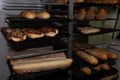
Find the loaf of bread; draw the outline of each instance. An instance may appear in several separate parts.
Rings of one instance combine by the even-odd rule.
[[[35,62],[24,64],[19,64],[15,65],[12,67],[14,71],[18,74],[22,74],[34,72],[38,72],[50,70],[57,69],[63,69],[69,67],[72,63],[73,60],[71,59],[61,59],[63,60],[59,60],[47,61],[43,62],[45,61],[41,62]]]
[[[44,36],[44,32],[43,34],[42,30],[40,30],[42,31],[31,28],[25,28],[24,31],[29,38],[33,39],[40,38]]]
[[[86,49],[85,51],[90,54],[102,60],[107,60],[108,58],[107,54],[105,54],[97,50],[95,49],[97,48],[94,48],[90,49]]]
[[[110,70],[110,66],[106,63],[102,64],[101,63],[100,67],[105,70]]]
[[[46,11],[39,11],[41,12],[37,12],[37,17],[41,19],[49,19],[51,17],[50,13],[49,13]]]
[[[67,57],[64,52],[61,52],[57,53],[45,55],[38,56],[34,57],[22,58],[23,59],[10,60],[10,64],[13,65],[20,64],[24,64],[38,62],[48,61],[57,60],[66,59]]]
[[[81,71],[87,75],[91,75],[92,74],[92,70],[88,67],[84,67],[80,69]]]
[[[93,33],[100,32],[100,29],[99,28],[87,27],[77,27],[77,31],[78,30],[82,31],[80,32],[84,34],[89,34]]]
[[[85,17],[86,13],[85,9],[78,9],[80,10],[76,10],[74,16],[75,19],[78,20],[83,20]]]
[[[85,1],[83,0],[75,0],[72,2],[77,3],[83,3]]]
[[[34,11],[30,10],[24,10],[26,11],[22,11],[20,15],[22,17],[28,19],[35,19],[36,17],[36,13]]]
[[[101,53],[102,54],[106,54],[109,59],[116,59],[118,57],[115,55],[116,54],[109,51],[102,49],[98,48],[94,48],[97,49],[95,50]]]
[[[86,19],[94,19],[95,17],[96,12],[94,8],[89,8],[87,12],[86,13]]]
[[[95,71],[100,71],[101,70],[101,66],[99,65],[96,66],[91,69],[97,70]]]
[[[92,65],[98,64],[99,60],[98,62],[98,59],[93,56],[86,53],[80,50],[77,50],[73,53],[75,54],[85,61],[90,64],[94,64]]]
[[[103,20],[107,18],[108,13],[105,9],[101,8],[102,9],[99,9],[96,15],[96,19],[98,19]]]
[[[41,29],[45,36],[49,37],[53,37],[58,34],[58,29],[53,28],[49,27],[42,27]]]
[[[16,29],[13,29],[7,33],[7,39],[10,40],[14,41],[15,42],[20,42],[26,40],[26,36],[27,37],[23,30],[18,28],[14,28]]]

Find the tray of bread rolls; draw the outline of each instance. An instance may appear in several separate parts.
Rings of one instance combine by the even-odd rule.
[[[66,43],[60,38],[69,36],[67,33],[63,34],[65,33],[61,30],[56,29],[58,28],[46,27],[42,27],[41,29],[29,28],[22,28],[24,29],[18,28],[12,28],[4,27],[0,29],[2,30],[1,31],[8,42],[8,45],[12,47],[13,49],[18,50],[25,50],[23,49],[38,47],[50,45],[57,46],[59,45],[60,46],[64,45],[64,47]],[[47,34],[46,32],[47,30]],[[58,43],[55,43],[56,42]]]
[[[119,76],[118,70],[112,67],[108,70],[103,69],[99,71],[97,71],[88,67],[85,67],[81,69],[79,67],[75,66],[74,65],[72,69],[73,71],[73,76],[75,80],[118,80],[118,76]]]
[[[96,35],[108,33],[113,32],[113,29],[107,28],[95,27],[88,25],[80,25],[82,26],[79,25],[74,27],[74,32],[77,34],[81,34],[85,36],[85,35],[88,36]],[[115,29],[115,31],[120,31],[119,29]]]
[[[92,45],[86,43],[82,43],[82,44],[79,42],[74,42],[73,45],[74,49],[73,54],[74,57],[73,57],[75,61],[74,63],[81,67],[81,68],[87,66],[93,67],[100,64],[105,63],[109,64],[107,65],[111,65],[115,64],[115,60],[117,59],[117,55],[107,50],[95,47]]]

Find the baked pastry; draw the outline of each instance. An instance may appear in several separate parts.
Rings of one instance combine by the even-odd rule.
[[[85,17],[86,13],[85,9],[78,9],[80,10],[76,10],[74,16],[76,20],[83,20]]]
[[[26,36],[27,37],[23,30],[16,28],[17,29],[13,29],[11,32],[7,33],[7,39],[10,40],[14,41],[15,42],[20,42],[26,40]]]
[[[53,28],[49,27],[42,27],[41,29],[45,36],[49,37],[53,37],[58,34],[58,29]]]
[[[24,31],[26,35],[30,38],[34,39],[43,37],[44,35],[45,34],[41,31],[43,30],[38,30],[31,28],[25,28]]]
[[[62,60],[58,60],[44,61],[40,62],[42,61],[38,62],[40,61],[36,62],[34,62],[23,64],[17,64],[12,67],[14,71],[18,74],[22,74],[34,72],[38,72],[50,70],[57,69],[64,69],[70,66],[71,66],[71,65],[73,61],[72,59],[60,59]]]
[[[88,67],[84,67],[80,69],[81,71],[87,75],[91,75],[92,74],[92,70]]]
[[[107,60],[108,58],[107,54],[105,54],[99,51],[95,48],[91,48],[93,49],[86,49],[85,51],[89,54],[94,56],[102,60]]]
[[[100,32],[100,29],[99,28],[87,27],[76,27],[78,28],[76,29],[81,31],[81,33],[86,34],[94,33],[99,32]]]
[[[28,19],[35,19],[36,17],[36,13],[34,11],[30,10],[24,10],[26,11],[22,11],[20,15],[22,17]]]
[[[102,49],[98,48],[94,48],[97,49],[95,50],[102,53],[100,54],[104,53],[102,54],[106,54],[109,59],[116,59],[117,57],[115,54],[109,51]]]
[[[101,68],[106,70],[110,70],[110,66],[106,63],[100,65]]]
[[[88,54],[83,51],[79,50],[77,50],[73,53],[75,54],[85,61],[89,63],[95,65],[96,63],[97,65],[99,61],[98,60],[98,59],[93,56]]]
[[[96,15],[96,19],[98,19],[103,20],[107,18],[108,13],[105,9],[101,8],[97,13]]]
[[[86,13],[86,19],[94,19],[95,17],[96,12],[94,8],[89,8],[89,9]]]
[[[83,0],[75,0],[72,2],[77,3],[81,3],[85,1]]]
[[[39,11],[41,12],[37,12],[37,17],[41,19],[48,19],[52,16],[46,11]]]

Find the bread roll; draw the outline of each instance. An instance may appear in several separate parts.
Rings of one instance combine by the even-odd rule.
[[[89,34],[99,32],[101,30],[99,28],[87,27],[77,27],[77,29],[81,31],[81,33],[85,34]]]
[[[96,12],[94,8],[90,8],[86,13],[86,19],[94,19],[95,17]]]
[[[87,75],[91,75],[92,74],[92,70],[88,67],[84,67],[80,69],[81,71]]]
[[[101,68],[106,70],[110,70],[110,66],[106,63],[100,65]]]
[[[106,19],[108,14],[106,10],[102,8],[97,12],[96,19],[98,19],[102,20]]]
[[[43,32],[45,36],[49,37],[53,37],[57,35],[58,33],[58,29],[53,28],[49,27],[44,27],[40,29],[43,31]]]
[[[93,67],[94,70],[98,71],[102,70],[101,69],[100,65]]]
[[[42,30],[36,30],[32,28],[25,28],[24,31],[29,38],[33,39],[40,38],[44,36],[44,32],[43,34]]]
[[[96,63],[97,65],[99,61],[98,60],[98,59],[93,56],[86,53],[80,50],[75,51],[74,53],[85,61],[89,63],[95,65]]]
[[[24,34],[23,30],[16,28],[17,29],[13,29],[11,32],[7,33],[7,36],[8,40],[11,40],[15,42],[20,42],[26,40],[26,36],[27,37],[25,33]]]
[[[36,17],[36,13],[34,11],[30,10],[24,10],[26,11],[22,11],[20,15],[22,17],[28,19],[35,19]]]
[[[94,48],[90,49],[86,49],[85,51],[91,55],[92,55],[102,60],[107,60],[108,58],[107,54],[105,54],[99,51]]]
[[[79,20],[83,20],[85,17],[86,13],[85,9],[80,9],[75,11],[75,16],[74,14],[75,19]]]
[[[12,67],[14,71],[18,74],[23,74],[27,73],[36,72],[44,71],[56,69],[63,69],[68,67],[72,64],[73,60],[71,59],[65,59],[61,60],[56,60],[44,62],[43,60],[43,62],[39,62],[33,63],[23,64],[15,65]]]
[[[83,0],[75,0],[72,2],[77,3],[81,3],[85,1]]]
[[[40,11],[42,12],[37,12],[37,17],[41,19],[49,19],[51,16],[48,12],[44,11]]]
[[[109,51],[102,49],[98,48],[94,48],[98,51],[101,52],[102,55],[102,53],[107,55],[109,59],[116,59],[117,57],[115,54]]]

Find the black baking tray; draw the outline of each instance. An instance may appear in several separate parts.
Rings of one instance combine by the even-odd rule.
[[[115,65],[116,64],[115,60],[117,59],[112,59],[102,60],[98,59],[99,63],[94,65],[89,63],[88,63],[79,57],[77,55],[73,54],[73,60],[74,60],[73,64],[79,66],[79,68],[82,68],[87,66],[90,67],[94,67],[101,64],[108,63],[108,65]]]
[[[84,34],[80,32],[80,31],[75,28],[74,27],[74,32],[78,34],[80,34],[86,36],[91,36],[103,34],[110,33],[116,31],[114,32],[120,31],[120,29],[113,29],[107,28],[95,27],[100,29],[100,32],[92,33],[88,34]]]
[[[73,75],[74,79],[77,80],[100,80],[102,78],[113,75],[117,75],[115,79],[112,80],[117,80],[118,74],[118,70],[112,67],[111,68],[110,70],[106,70],[94,71],[92,69],[92,75],[87,75],[80,71],[80,68],[76,66],[74,66],[72,67]]]
[[[69,69],[68,68],[66,69],[59,69],[44,71],[42,72],[38,72],[34,73],[36,72],[22,75],[19,75],[15,73],[12,73],[11,78],[12,76],[13,80],[69,80],[70,76],[70,74],[68,72]]]
[[[9,46],[13,49],[17,51],[25,50],[26,49],[39,47],[52,45],[53,46],[57,49],[62,49],[66,48],[67,43],[62,40],[61,38],[66,37],[68,37],[70,35],[66,33],[64,35],[64,33],[59,31],[59,34],[54,37],[45,37],[36,39],[32,39],[28,38],[24,41],[20,42],[16,42],[9,40],[8,40],[6,36],[7,36],[7,33],[5,31],[6,27],[2,27],[4,28],[1,28],[1,31],[4,36],[6,39],[8,43],[8,47]]]

